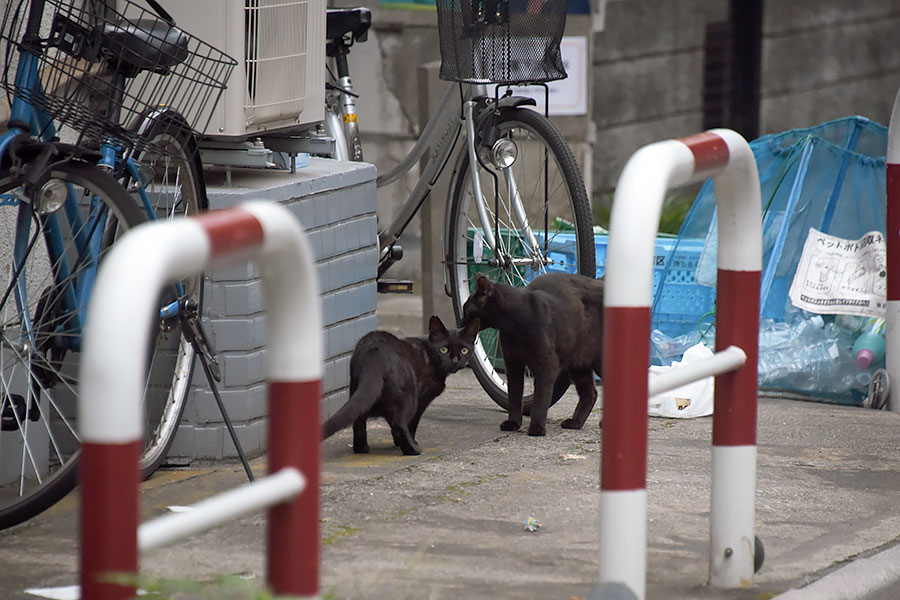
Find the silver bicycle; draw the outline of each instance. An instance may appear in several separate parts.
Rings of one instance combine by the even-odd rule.
[[[443,236],[444,283],[458,319],[462,316],[462,307],[473,288],[476,274],[483,273],[491,279],[522,287],[541,273],[557,271],[596,276],[591,211],[581,172],[566,141],[546,116],[534,109],[535,100],[514,94],[514,82],[479,75],[447,85],[425,128],[407,156],[389,172],[376,178],[377,187],[391,184],[428,156],[414,187],[393,220],[379,232],[379,280],[402,254],[396,242],[429,195],[442,173],[449,169],[450,182]],[[361,99],[353,90],[347,57],[353,44],[365,42],[372,17],[366,8],[328,9],[327,20],[327,50],[330,79],[326,86],[325,134],[334,139],[333,159],[362,161],[363,157],[356,108]],[[480,332],[471,364],[480,383],[498,405],[507,408],[507,392],[502,353],[494,330]],[[531,406],[530,381],[526,381],[525,409]],[[476,27],[479,14],[470,15],[470,34]],[[463,0],[463,4],[480,6],[485,3]],[[464,145],[464,151],[453,153],[458,144]],[[442,37],[442,57],[446,55]],[[481,27],[482,38],[488,35]]]

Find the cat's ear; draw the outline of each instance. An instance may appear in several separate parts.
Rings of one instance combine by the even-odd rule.
[[[439,339],[446,339],[449,335],[448,331],[441,320],[437,315],[431,315],[429,322],[429,337],[432,341]]]
[[[464,328],[462,332],[462,337],[467,341],[473,344],[481,327],[480,319],[476,317],[469,322]]]
[[[486,294],[492,289],[493,285],[491,281],[484,275],[479,273],[476,280],[476,285],[477,291]]]

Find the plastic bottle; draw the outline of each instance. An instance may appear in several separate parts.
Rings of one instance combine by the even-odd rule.
[[[853,350],[857,366],[862,369],[866,369],[871,365],[882,360],[885,354],[885,340],[884,336],[885,328],[885,319],[881,318],[870,318],[863,327],[861,332],[854,343]]]
[[[760,352],[773,350],[779,348],[792,345],[793,332],[788,324],[781,322],[777,322],[772,319],[768,318],[760,321],[758,341]]]
[[[834,321],[835,325],[850,334],[855,334],[863,328],[867,321],[866,317],[854,315],[846,315],[840,314],[835,317]]]

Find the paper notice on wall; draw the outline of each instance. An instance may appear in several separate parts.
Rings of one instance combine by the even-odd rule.
[[[849,240],[829,235],[810,228],[789,293],[792,303],[799,308],[819,314],[845,314],[884,317],[886,306],[886,249],[884,235],[877,231],[868,232],[857,240]]]

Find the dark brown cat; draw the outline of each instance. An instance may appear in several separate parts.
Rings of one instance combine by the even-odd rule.
[[[446,377],[467,365],[479,327],[478,319],[471,320],[464,329],[448,331],[437,316],[431,316],[429,324],[429,335],[424,338],[415,337],[400,339],[388,332],[376,331],[368,333],[359,340],[351,357],[350,370],[350,397],[346,404],[323,424],[323,440],[353,423],[353,448],[355,453],[369,453],[366,431],[366,422],[368,418],[384,417],[390,425],[394,443],[406,455],[417,455],[422,452],[415,438],[420,418],[430,403],[444,390]]]
[[[479,319],[481,327],[497,329],[506,369],[509,399],[509,418],[500,425],[504,431],[518,430],[522,423],[522,401],[525,367],[529,368],[534,376],[534,391],[528,435],[545,436],[547,411],[553,399],[558,399],[573,381],[580,397],[572,417],[561,422],[562,428],[581,429],[597,399],[593,373],[601,374],[602,356],[604,282],[580,275],[559,273],[540,275],[525,287],[516,287],[502,283],[493,283],[483,275],[478,276],[475,290],[465,302],[463,324]]]

